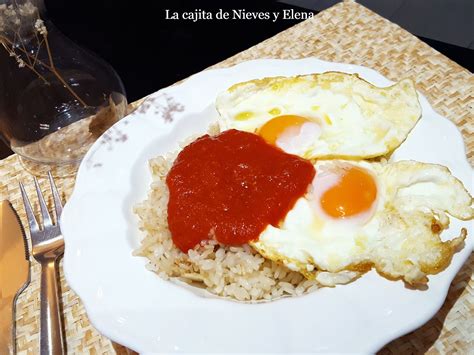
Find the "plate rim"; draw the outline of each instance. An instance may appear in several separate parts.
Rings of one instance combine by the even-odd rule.
[[[382,77],[382,75],[373,69],[357,65],[322,61],[314,57],[299,59],[257,59],[249,61],[245,61],[230,67],[222,68],[209,69],[191,76],[180,83],[160,90],[148,96],[145,102],[150,96],[154,96],[169,90],[178,90],[184,85],[191,85],[194,79],[225,72],[229,70],[233,70],[257,63],[281,63],[285,62],[292,63],[296,61],[314,61],[321,62],[331,65],[335,65],[346,66],[359,71],[370,71]],[[102,334],[111,340],[116,341],[132,349],[140,349],[140,344],[134,344],[130,342],[124,342],[119,339],[106,328],[102,323],[99,316],[96,317],[93,307],[93,302],[89,303],[83,295],[80,284],[76,282],[74,275],[70,273],[69,260],[65,253],[64,264],[64,271],[67,282],[71,288],[81,300],[84,306],[91,324]],[[431,307],[430,315],[417,322],[413,322],[402,329],[398,328],[397,335],[392,335],[390,339],[384,339],[374,343],[372,349],[374,352],[379,350],[385,345],[391,341],[408,333],[421,326],[431,319],[442,306],[445,301],[452,281],[467,260],[466,257],[454,271],[450,282],[443,285],[443,293],[438,302]],[[75,205],[81,190],[80,180],[86,172],[84,163],[90,156],[95,149],[98,149],[100,137],[87,153],[76,175],[76,182],[68,202],[65,207],[65,211],[67,214],[70,207]],[[466,148],[459,129],[453,122],[438,114],[425,97],[419,93],[421,103],[422,98],[427,102],[432,114],[440,117],[452,123],[457,129],[459,137],[463,143],[464,153],[464,158],[466,165],[470,167],[466,154]],[[123,125],[124,120],[121,120],[112,127],[118,127]],[[65,236],[67,251],[67,237]],[[61,227],[63,228],[62,218],[61,220]],[[384,77],[389,83],[391,81]],[[464,247],[469,248],[469,244]]]

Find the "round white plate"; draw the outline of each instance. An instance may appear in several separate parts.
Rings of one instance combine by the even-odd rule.
[[[145,198],[151,179],[147,163],[150,158],[178,148],[178,142],[193,134],[204,133],[217,116],[214,105],[216,95],[234,83],[267,76],[303,74],[330,71],[354,73],[379,86],[388,86],[391,82],[373,70],[359,66],[325,62],[312,58],[297,60],[260,60],[245,62],[230,68],[205,71],[191,77],[182,84],[164,89],[152,95],[136,112],[117,123],[98,140],[85,157],[78,172],[75,189],[62,214],[61,225],[66,244],[64,268],[67,281],[84,303],[92,324],[108,338],[141,353],[166,352],[375,352],[388,342],[420,326],[431,318],[442,305],[451,282],[473,249],[472,224],[452,219],[450,229],[443,234],[444,239],[456,236],[462,227],[469,228],[469,237],[463,250],[456,254],[450,266],[442,273],[430,277],[429,288],[424,291],[407,289],[402,282],[389,281],[371,272],[351,284],[334,288],[324,288],[308,295],[260,304],[243,304],[220,299],[203,297],[161,278],[145,269],[146,259],[131,256],[141,237],[131,206]],[[473,173],[466,159],[462,138],[454,124],[434,112],[425,98],[419,96],[424,116],[393,156],[393,160],[412,159],[446,165],[471,190]]]

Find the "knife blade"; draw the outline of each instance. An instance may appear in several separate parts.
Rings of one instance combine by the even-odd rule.
[[[16,331],[15,326],[15,306],[17,298],[20,294],[27,286],[30,280],[30,265],[28,247],[27,241],[22,224],[16,212],[10,202],[5,200],[1,202],[0,211],[0,354],[8,354],[15,353],[16,348],[15,335]]]

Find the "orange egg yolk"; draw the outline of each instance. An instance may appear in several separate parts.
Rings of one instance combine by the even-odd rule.
[[[278,138],[284,132],[289,128],[294,127],[299,127],[305,123],[310,121],[303,117],[295,115],[283,115],[274,118],[265,123],[259,130],[258,133],[266,142],[272,145],[275,145]]]
[[[363,169],[357,167],[353,167],[345,171],[340,181],[329,189],[325,191],[321,198],[321,205],[324,211],[330,216],[337,218],[344,218],[368,211],[376,199],[377,191],[377,187],[372,175]]]

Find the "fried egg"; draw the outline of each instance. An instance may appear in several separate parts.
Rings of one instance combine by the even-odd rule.
[[[298,155],[304,158],[367,158],[385,155],[399,146],[405,139],[420,117],[421,109],[413,82],[407,78],[388,88],[379,88],[362,79],[356,74],[349,74],[337,72],[320,73],[293,77],[273,77],[240,83],[219,94],[216,100],[216,107],[220,115],[219,124],[221,131],[228,129],[236,129],[259,134],[269,143],[277,146],[289,153]]]
[[[453,255],[463,243],[467,232],[464,228],[458,237],[445,241],[441,241],[440,234],[449,224],[448,214],[462,220],[468,220],[474,217],[473,199],[460,181],[451,175],[450,171],[443,166],[412,161],[402,161],[391,163],[376,163],[341,160],[328,160],[315,163],[316,175],[306,195],[300,198],[278,226],[268,226],[251,245],[260,253],[267,258],[284,263],[290,269],[299,271],[310,279],[315,278],[323,284],[347,283],[373,267],[382,275],[390,279],[402,279],[410,284],[423,284],[427,282],[426,275],[438,273],[449,264]]]

